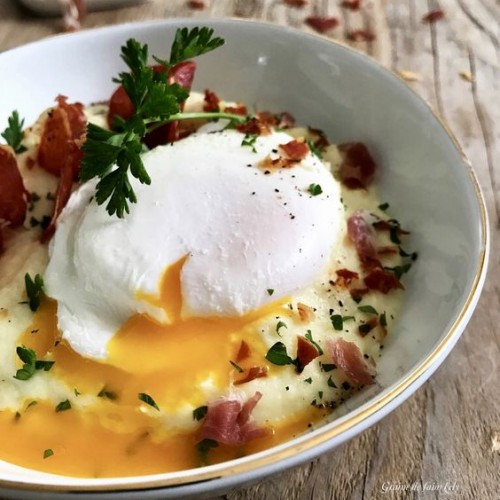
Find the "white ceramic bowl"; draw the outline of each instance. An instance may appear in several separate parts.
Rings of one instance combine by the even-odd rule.
[[[200,493],[213,493],[259,480],[265,476],[311,459],[349,439],[386,415],[417,389],[435,370],[453,347],[471,316],[484,280],[488,253],[487,217],[479,186],[472,170],[453,137],[428,106],[399,79],[372,60],[346,47],[295,30],[257,23],[232,20],[170,20],[112,27],[53,38],[0,54],[0,80],[0,130],[14,107],[29,123],[61,93],[86,103],[106,99],[115,87],[110,78],[123,68],[118,56],[120,47],[127,38],[133,37],[150,44],[152,54],[167,54],[176,27],[207,24],[228,41],[223,48],[200,59],[195,85],[197,89],[212,88],[227,99],[240,99],[264,109],[287,110],[294,114],[298,122],[325,130],[333,142],[360,140],[368,144],[382,169],[378,180],[382,200],[388,201],[400,220],[413,231],[411,246],[419,251],[419,258],[405,280],[407,289],[403,311],[378,363],[378,383],[350,400],[321,428],[266,451],[229,462],[183,472],[114,479],[81,479],[62,477],[31,471],[0,462],[0,495],[15,498],[96,498],[173,498]]]

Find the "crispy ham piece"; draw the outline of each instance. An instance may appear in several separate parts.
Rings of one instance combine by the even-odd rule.
[[[109,103],[108,120],[108,124],[112,129],[116,116],[126,120],[132,116],[134,112],[134,107],[129,97],[122,86],[119,86],[112,95]],[[144,139],[145,144],[151,149],[159,145],[174,142],[183,136],[183,132],[179,126],[179,122],[175,121],[165,124],[147,135]],[[169,84],[177,83],[190,92],[192,85],[196,69],[196,63],[193,61],[184,61],[170,68],[168,73],[167,80]],[[166,72],[164,65],[156,65],[151,68],[156,73]],[[179,110],[182,111],[184,107],[184,102]]]
[[[309,147],[305,142],[295,139],[285,144],[280,144],[279,147],[280,150],[284,155],[286,159],[294,162],[298,162],[305,158],[309,151]]]
[[[348,236],[354,245],[359,258],[364,269],[367,270],[371,269],[380,265],[375,244],[375,233],[371,224],[366,220],[364,211],[357,211],[347,220],[347,230]]]
[[[351,381],[358,386],[364,386],[373,384],[374,370],[365,363],[361,352],[357,345],[340,338],[332,338],[327,340],[327,349],[333,363],[348,376]]]
[[[17,160],[14,152],[9,146],[0,146],[0,253],[3,249],[3,244],[2,223],[14,227],[22,225],[25,218],[29,195],[24,186],[23,180],[18,168]]]
[[[246,383],[258,378],[266,377],[267,375],[267,367],[259,366],[254,366],[249,369],[244,377],[235,381],[233,385],[238,385]]]
[[[367,147],[362,142],[353,142],[338,145],[338,149],[341,155],[342,160],[339,171],[341,182],[350,189],[365,189],[372,183],[377,169],[377,166]]]
[[[67,163],[67,159],[70,155],[72,162],[71,167],[73,179],[77,180],[79,172],[81,156],[74,154],[75,145],[78,149],[83,144],[85,137],[87,122],[84,112],[84,108],[83,104],[79,103],[68,104],[66,96],[60,95],[56,98],[57,104],[49,113],[44,123],[43,130],[38,151],[38,162],[41,167],[55,175],[60,176]]]
[[[320,33],[325,33],[332,29],[333,29],[339,25],[339,20],[335,17],[310,16],[305,19],[306,24],[316,31]]]
[[[207,413],[203,421],[200,434],[201,439],[210,439],[216,441],[217,443],[232,446],[236,446],[244,444],[254,439],[267,436],[271,433],[271,429],[258,427],[255,423],[251,421],[251,414],[253,410],[262,396],[261,392],[256,392],[252,397],[243,404],[238,400],[220,399],[213,402],[208,405]]]
[[[56,99],[58,105],[50,111],[45,121],[38,151],[38,162],[41,167],[59,177],[59,182],[57,190],[53,213],[49,225],[42,235],[41,242],[47,242],[55,232],[56,222],[58,217],[68,201],[71,193],[73,182],[78,178],[82,156],[81,147],[85,140],[87,122],[84,112],[84,106],[80,103],[68,104],[65,96],[59,95]]]
[[[42,234],[41,238],[41,242],[44,243],[50,240],[54,234],[56,229],[57,220],[63,209],[66,205],[70,197],[72,191],[74,172],[74,166],[75,162],[80,162],[81,156],[82,154],[80,148],[74,143],[73,143],[65,160],[65,165],[60,173],[58,186],[56,192],[53,213],[49,224]]]
[[[319,356],[319,352],[315,345],[304,337],[299,335],[297,338],[297,360],[298,362],[297,369],[299,373],[302,372],[305,367],[306,366],[317,357]]]
[[[251,351],[250,347],[246,341],[242,340],[237,354],[236,357],[236,361],[237,363],[251,356]]]
[[[219,104],[220,106],[220,100],[217,94],[208,89],[205,89],[204,94],[204,98],[203,111],[208,112],[218,112],[220,109]]]
[[[364,279],[364,283],[368,289],[378,291],[385,294],[394,289],[403,289],[404,287],[394,273],[384,269],[379,259],[379,255],[375,245],[375,238],[373,226],[366,220],[365,215],[363,211],[357,211],[348,219],[347,226],[348,236],[354,245],[363,267],[367,274]]]

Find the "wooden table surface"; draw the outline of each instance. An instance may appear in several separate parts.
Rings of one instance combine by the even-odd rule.
[[[280,474],[253,487],[221,497],[233,500],[254,499],[388,499],[433,498],[486,499],[500,498],[500,392],[499,388],[500,272],[500,115],[499,41],[500,9],[498,0],[361,0],[361,11],[350,11],[340,6],[342,0],[308,0],[302,8],[289,7],[281,0],[205,0],[204,10],[193,10],[185,0],[154,0],[138,6],[89,14],[83,25],[84,29],[123,22],[172,17],[242,17],[266,21],[312,31],[303,21],[309,15],[338,17],[340,24],[326,35],[354,46],[376,58],[388,67],[405,75],[411,86],[447,120],[473,164],[485,195],[490,217],[492,248],[488,278],[476,311],[465,332],[445,362],[424,386],[385,419],[349,442],[311,463]],[[0,0],[0,51],[52,35],[61,30],[61,19],[39,19],[18,6],[16,0]],[[348,34],[357,29],[368,29],[377,36],[373,42],[350,42]],[[433,24],[422,23],[422,16],[438,7],[445,11],[445,18]]]

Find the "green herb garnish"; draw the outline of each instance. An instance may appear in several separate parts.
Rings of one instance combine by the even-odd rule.
[[[97,395],[99,397],[107,399],[114,401],[118,399],[118,397],[117,393],[108,389],[104,386]]]
[[[332,323],[333,328],[338,331],[342,331],[343,329],[343,318],[342,316],[337,314],[334,314],[330,316],[330,319]]]
[[[42,277],[37,273],[33,281],[31,277],[27,272],[25,275],[25,283],[26,293],[28,297],[29,301],[28,302],[31,310],[34,312],[39,308],[40,304],[41,297],[43,292],[44,283]]]
[[[69,400],[66,400],[61,402],[56,406],[55,411],[58,412],[66,411],[70,409],[71,409],[71,404]]]
[[[214,440],[210,439],[204,439],[197,443],[196,447],[198,454],[200,465],[207,465],[208,456],[208,452],[212,449],[218,447],[218,442]]]
[[[157,410],[160,411],[160,409],[154,400],[151,396],[145,393],[139,393],[138,396],[139,400],[140,400],[150,406],[151,406]]]
[[[87,128],[87,138],[82,148],[84,154],[81,164],[80,178],[84,182],[96,177],[100,179],[96,187],[95,201],[100,205],[107,201],[106,209],[111,216],[115,214],[120,218],[130,211],[129,203],[135,203],[137,199],[129,175],[130,174],[143,184],[150,184],[151,180],[144,166],[141,155],[145,148],[141,141],[145,135],[166,123],[183,119],[202,118],[223,118],[243,123],[247,117],[220,112],[208,113],[180,113],[180,106],[188,96],[188,91],[176,83],[169,84],[166,79],[168,72],[174,65],[187,59],[210,52],[224,43],[221,38],[213,36],[213,29],[196,27],[191,30],[185,28],[177,30],[168,61],[155,57],[153,58],[164,66],[164,72],[155,72],[148,64],[148,46],[130,38],[121,49],[121,56],[131,71],[120,73],[114,82],[122,85],[134,106],[134,113],[128,120],[118,119],[116,125],[116,131],[110,131],[90,123]]]
[[[237,363],[231,360],[230,359],[230,363],[238,372],[239,373],[243,373],[244,371]]]
[[[45,449],[43,453],[43,458],[45,459],[50,457],[55,454],[54,453],[52,449]]]
[[[8,127],[3,131],[1,135],[6,141],[9,146],[17,153],[21,153],[26,151],[26,147],[22,143],[24,137],[23,130],[24,123],[24,119],[21,120],[17,111],[13,111],[11,115],[8,119]]]
[[[385,270],[393,272],[398,280],[406,273],[408,272],[412,265],[411,263],[408,263],[401,266],[389,267],[384,267]]]
[[[331,376],[330,375],[327,381],[327,385],[332,388],[337,388],[337,386],[334,382]]]
[[[377,207],[382,211],[386,211],[389,207],[390,206],[389,203],[386,202],[381,204]]]
[[[288,328],[286,324],[282,321],[279,321],[276,326],[276,334],[277,332],[279,336],[280,334],[279,330],[282,328]]]
[[[321,347],[318,343],[314,341],[311,330],[307,330],[306,335],[305,333],[305,338],[311,342],[316,348],[318,351],[319,355],[323,355],[323,351]]]
[[[276,365],[282,366],[287,365],[294,364],[294,360],[288,355],[286,347],[282,342],[277,342],[270,348],[265,357],[267,360]]]
[[[318,184],[313,183],[309,185],[308,191],[312,196],[316,196],[321,194],[323,192],[321,186]]]
[[[378,315],[378,313],[376,309],[372,306],[368,305],[361,305],[363,306],[358,306],[358,310],[366,314],[371,314]]]
[[[269,296],[272,296],[274,292],[274,289],[267,289],[267,292]]]
[[[24,346],[18,346],[16,349],[16,353],[23,363],[23,367],[17,370],[16,375],[13,377],[19,380],[27,380],[31,378],[35,373],[38,370],[48,371],[53,367],[54,361],[37,360],[35,351],[31,349]]]
[[[203,419],[206,415],[208,410],[208,406],[204,405],[205,406],[201,406],[193,410],[193,419],[197,421],[199,421]]]
[[[241,145],[243,146],[250,147],[253,152],[256,153],[255,143],[257,139],[257,135],[255,134],[246,134],[243,139]]]
[[[317,157],[321,159],[322,159],[323,155],[321,150],[317,147],[315,145],[312,140],[307,140],[306,142],[309,147],[310,151]]]
[[[384,312],[381,314],[380,315],[379,319],[381,327],[385,327],[387,326],[387,322],[386,313]]]

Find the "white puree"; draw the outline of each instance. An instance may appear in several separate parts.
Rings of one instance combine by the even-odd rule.
[[[27,306],[18,302],[25,300],[24,276],[27,271],[32,276],[39,273],[43,276],[47,263],[47,247],[38,243],[40,228],[30,228],[31,216],[40,219],[50,211],[51,201],[46,199],[47,193],[54,193],[58,180],[38,167],[28,169],[22,157],[19,162],[27,189],[38,194],[41,199],[28,214],[25,225],[30,231],[20,231],[0,259],[0,409],[17,409],[34,399],[58,402],[69,398],[74,409],[102,404],[102,398],[83,394],[75,397],[74,388],[56,379],[52,372],[38,371],[29,381],[20,381],[12,378],[19,366],[16,351],[19,336],[30,326],[34,315]],[[334,287],[328,282],[336,279],[335,270],[345,268],[354,271],[360,271],[355,249],[346,236],[345,220],[357,209],[367,209],[383,218],[388,217],[376,207],[381,203],[374,189],[353,191],[342,188],[342,201],[345,208],[345,219],[341,225],[341,234],[331,254],[330,262],[312,284],[293,294],[282,316],[273,315],[260,320],[257,326],[264,342],[269,348],[278,341],[285,344],[290,355],[294,358],[297,337],[311,330],[315,341],[325,348],[327,338],[337,335],[357,345],[368,358],[368,363],[376,361],[380,354],[379,332],[374,330],[362,338],[356,330],[360,322],[371,318],[358,310],[358,305],[351,298],[347,290]],[[319,363],[332,363],[325,354],[307,365],[301,374],[297,374],[293,366],[286,366],[274,371],[273,375],[221,390],[207,380],[203,387],[208,401],[220,395],[233,397],[245,400],[259,391],[264,395],[252,414],[258,423],[269,424],[278,422],[286,416],[309,408],[312,400],[338,402],[350,393],[340,386],[346,380],[338,369],[328,374],[321,371]],[[386,312],[389,333],[401,299],[401,291],[393,291],[387,295],[371,292],[363,298],[362,305],[371,304],[379,313]],[[174,411],[150,412],[165,423],[166,429],[189,429],[200,425],[192,419],[192,411],[197,405],[186,404]],[[346,321],[342,332],[333,331],[329,309],[343,316],[354,316],[356,321]],[[314,318],[308,323],[301,322],[296,311],[299,302],[315,309]],[[339,155],[335,146],[330,146],[323,158],[335,170],[339,163]],[[27,144],[31,150],[37,146],[39,130],[36,124],[27,135]],[[93,108],[91,119],[98,122],[103,120],[103,108]],[[377,245],[382,246],[390,244],[384,231],[377,234]],[[384,265],[393,266],[400,264],[400,256],[384,260]],[[200,96],[195,95],[191,102],[191,109],[200,107]],[[303,137],[307,131],[295,128],[289,133]],[[330,375],[337,388],[329,387],[325,381]],[[276,331],[278,321],[286,322],[286,327]],[[22,156],[29,156],[30,150]]]

